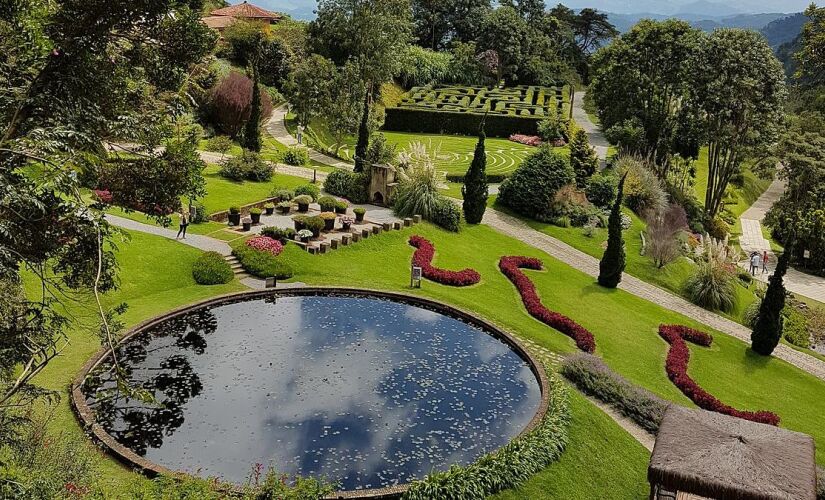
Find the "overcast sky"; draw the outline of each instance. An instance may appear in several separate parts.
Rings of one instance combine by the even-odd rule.
[[[781,12],[790,13],[803,11],[812,0],[647,0],[566,0],[561,3],[574,8],[592,7],[600,10],[624,14],[639,13],[649,13],[669,15],[678,13],[705,14],[709,16],[731,15],[739,13],[766,13]],[[312,17],[312,12],[316,5],[316,0],[250,0],[255,3],[272,10],[290,13],[296,17],[305,18]],[[548,7],[556,4],[558,0],[545,0]],[[241,0],[229,0],[233,3],[239,3]]]

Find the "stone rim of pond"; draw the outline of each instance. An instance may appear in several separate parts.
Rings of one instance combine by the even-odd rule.
[[[538,383],[541,395],[538,408],[532,419],[515,437],[523,435],[533,430],[541,421],[548,410],[549,402],[549,385],[542,362],[528,351],[514,335],[471,312],[431,299],[405,293],[359,288],[335,287],[302,287],[279,290],[274,289],[240,292],[222,295],[175,309],[142,322],[129,329],[116,343],[115,348],[125,344],[133,338],[166,321],[200,309],[255,299],[304,296],[343,296],[389,300],[431,310],[466,323],[505,343],[527,363]],[[89,374],[109,357],[111,350],[105,345],[88,360],[75,377],[71,386],[71,403],[76,415],[91,438],[101,445],[108,454],[131,468],[153,478],[160,475],[182,478],[192,477],[186,473],[173,470],[140,456],[131,449],[115,440],[96,420],[95,413],[88,404],[82,387]],[[357,499],[398,497],[408,489],[409,483],[378,488],[338,491],[327,498]],[[239,486],[229,482],[221,482],[229,490],[239,490]]]

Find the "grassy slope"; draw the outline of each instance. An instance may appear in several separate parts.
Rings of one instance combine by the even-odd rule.
[[[275,174],[270,182],[253,182],[247,181],[239,182],[231,181],[222,177],[218,173],[218,167],[210,164],[205,171],[207,196],[202,200],[208,214],[226,210],[233,205],[241,206],[268,198],[271,191],[275,188],[293,189],[298,186],[309,183],[307,179],[281,174]]]
[[[595,334],[598,352],[612,368],[663,397],[682,404],[691,404],[666,377],[664,367],[667,345],[656,333],[660,323],[677,323],[702,328],[700,324],[622,291],[602,289],[589,277],[553,260],[536,249],[501,235],[486,226],[467,227],[458,236],[427,225],[420,225],[411,230],[390,233],[323,256],[311,256],[289,246],[286,253],[298,269],[297,280],[316,284],[336,284],[400,290],[427,296],[476,311],[506,328],[558,352],[570,352],[576,350],[571,340],[527,316],[515,290],[496,267],[501,255],[526,255],[543,258],[548,270],[540,272],[529,271],[546,305],[575,319]],[[746,344],[729,336],[717,333],[712,348],[692,347],[691,374],[706,388],[725,402],[744,409],[777,411],[783,419],[783,426],[815,435],[821,450],[825,450],[825,431],[819,423],[825,402],[820,396],[825,390],[825,383],[775,358],[762,358],[752,354]],[[418,233],[432,240],[437,250],[435,265],[451,269],[473,267],[482,274],[482,282],[472,287],[458,289],[428,282],[419,290],[408,290],[408,269],[412,248],[406,245],[407,234]],[[825,464],[825,456],[820,456],[820,462]]]
[[[207,286],[196,285],[191,275],[191,264],[201,252],[193,248],[159,237],[134,232],[129,240],[118,242],[117,256],[120,267],[121,284],[119,290],[104,297],[104,304],[109,307],[124,302],[128,303],[129,309],[120,319],[129,326],[179,306],[220,294],[245,289],[237,280],[227,285]],[[61,392],[61,399],[57,406],[51,425],[54,430],[80,435],[82,431],[69,407],[69,399],[66,389],[82,366],[100,347],[100,341],[93,327],[97,320],[94,301],[90,297],[69,305],[68,310],[76,322],[70,332],[70,346],[39,375],[36,382],[44,387]],[[102,464],[102,481],[117,484],[135,476],[113,460],[104,460]],[[36,291],[29,289],[29,294]]]

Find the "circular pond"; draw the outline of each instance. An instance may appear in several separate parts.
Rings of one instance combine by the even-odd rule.
[[[117,350],[117,359],[132,388],[142,388],[155,397],[153,402],[142,402],[139,393],[120,391],[112,375],[111,356],[101,354],[80,386],[80,414],[95,420],[110,437],[145,461],[175,470],[244,483],[254,467],[272,467],[284,474],[325,477],[343,490],[382,488],[404,483],[453,464],[466,464],[510,441],[536,419],[542,401],[541,386],[530,362],[510,338],[481,322],[436,305],[369,296],[361,292],[305,291],[274,295],[251,294],[193,308],[137,329]]]

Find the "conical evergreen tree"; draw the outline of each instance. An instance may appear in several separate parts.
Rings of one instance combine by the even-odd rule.
[[[784,309],[786,292],[783,281],[784,276],[787,270],[792,249],[792,244],[785,247],[785,251],[778,259],[777,266],[769,280],[769,284],[764,298],[761,303],[751,336],[752,348],[755,352],[765,356],[770,356],[782,337],[783,327],[782,309]]]
[[[242,146],[247,149],[256,152],[260,152],[262,148],[262,142],[260,130],[260,124],[262,116],[260,88],[259,77],[257,68],[257,64],[252,64],[253,79],[252,98],[249,118],[245,125]]]
[[[622,235],[622,225],[621,210],[624,185],[627,173],[622,177],[618,185],[618,192],[608,220],[608,238],[607,247],[600,262],[600,272],[598,278],[598,283],[602,286],[610,288],[615,288],[621,280],[623,271],[626,263],[623,238]]]
[[[369,123],[371,90],[368,89],[365,97],[361,120],[359,125],[357,141],[355,151],[355,158],[354,173],[363,172],[365,169],[365,160],[369,146]]]
[[[482,122],[472,162],[465,176],[462,188],[463,208],[465,219],[469,224],[477,224],[481,222],[486,209],[486,205],[488,197],[488,186],[486,174],[486,163],[485,140],[484,126]]]
[[[588,179],[594,175],[598,167],[599,160],[594,149],[590,145],[587,134],[584,130],[580,129],[574,134],[570,144],[570,161],[576,176],[576,183],[579,188],[585,188]]]

